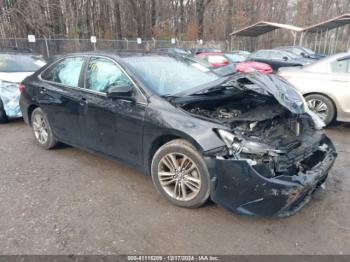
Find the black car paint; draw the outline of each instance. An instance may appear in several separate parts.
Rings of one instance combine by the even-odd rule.
[[[281,192],[283,186],[285,192],[290,192],[296,187],[295,183],[262,177],[246,160],[222,160],[216,158],[215,153],[221,151],[225,148],[225,144],[215,133],[214,129],[228,129],[223,124],[194,116],[166,99],[155,94],[140,81],[135,76],[125,63],[117,56],[105,54],[101,55],[115,61],[121,66],[134,82],[137,94],[134,101],[123,99],[115,99],[84,89],[84,71],[80,76],[80,88],[73,88],[41,80],[40,74],[51,65],[45,67],[26,79],[23,83],[26,87],[21,96],[20,103],[25,122],[30,125],[30,114],[35,107],[41,107],[47,115],[55,137],[60,141],[89,151],[99,153],[127,163],[149,175],[150,165],[154,152],[164,143],[176,138],[185,139],[194,145],[204,157],[210,172],[210,178],[212,182],[211,197],[214,202],[234,212],[255,216],[277,216],[287,209],[289,204],[287,194],[275,194],[269,195],[267,203],[263,205],[257,201],[255,206],[253,198],[258,199],[266,196],[265,192]],[[99,54],[82,54],[87,58],[91,56],[102,56]],[[327,176],[328,169],[322,173],[322,178]],[[321,182],[318,176],[314,184]],[[288,179],[295,179],[294,175]],[[298,185],[304,189],[306,186]],[[334,154],[332,150],[328,154]]]

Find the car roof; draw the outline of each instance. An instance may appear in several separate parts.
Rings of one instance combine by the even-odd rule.
[[[114,59],[114,60],[127,63],[127,61],[125,61],[125,58],[138,57],[163,57],[178,58],[188,60],[190,60],[194,62],[202,64],[206,66],[210,67],[206,62],[198,58],[191,56],[174,53],[168,53],[160,51],[154,50],[150,51],[144,52],[137,51],[133,52],[127,51],[94,51],[84,52],[72,53],[64,55],[53,61],[52,60],[53,64],[55,61],[63,59],[67,57],[78,56],[103,56]]]
[[[329,63],[327,62],[332,61],[343,58],[350,58],[350,52],[344,52],[342,53],[338,53],[324,58],[320,60],[315,62],[315,63],[310,65],[310,67],[314,65],[320,64],[323,63]]]
[[[293,48],[304,49],[300,46],[282,46],[274,48],[275,49],[288,49]]]
[[[196,55],[224,55],[224,53],[222,52],[203,52],[199,54]]]

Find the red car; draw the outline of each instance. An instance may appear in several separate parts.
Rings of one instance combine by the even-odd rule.
[[[230,63],[229,59],[224,56],[224,53],[218,52],[204,52],[196,55],[197,58],[204,60],[214,67],[219,67],[224,66],[230,64]]]
[[[268,74],[273,72],[273,70],[271,66],[267,64],[259,62],[249,61],[245,61],[247,62],[240,62],[236,63],[236,71],[239,72],[243,72],[245,73],[257,71],[264,74]]]
[[[196,57],[204,60],[214,67],[218,67],[225,66],[230,64],[234,64],[236,72],[240,72],[247,73],[257,71],[264,74],[268,74],[273,72],[273,70],[270,65],[264,63],[251,61],[245,61],[245,57],[238,55],[225,54],[220,52],[208,52],[206,53],[201,53],[197,55],[196,56]]]

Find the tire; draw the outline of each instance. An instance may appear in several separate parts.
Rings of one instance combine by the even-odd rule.
[[[44,149],[48,150],[55,147],[57,143],[57,142],[52,133],[52,131],[46,116],[42,110],[41,108],[37,108],[32,112],[31,119],[31,123],[33,131],[34,138],[36,142],[37,145]]]
[[[196,149],[191,144],[186,141],[181,139],[176,139],[160,147],[153,157],[151,168],[152,180],[157,190],[161,195],[172,203],[177,206],[189,208],[196,208],[201,206],[208,201],[210,190],[210,176],[205,161]],[[178,166],[178,171],[175,171],[174,165]],[[182,171],[180,171],[180,166],[183,166]]]
[[[5,111],[4,108],[2,100],[0,98],[0,123],[7,123],[8,121],[8,116],[7,116]]]
[[[318,115],[319,115],[321,119],[325,122],[326,125],[328,125],[335,119],[336,111],[335,107],[332,101],[327,97],[322,95],[317,94],[313,94],[311,95],[307,95],[305,98],[310,109]]]

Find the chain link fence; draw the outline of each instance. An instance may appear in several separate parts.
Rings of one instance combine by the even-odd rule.
[[[176,48],[174,47],[189,49],[197,47],[211,47],[223,50],[229,50],[229,41],[208,41],[201,44],[196,41],[176,41],[174,45],[170,40],[144,40],[140,43],[135,40],[119,40],[97,39],[97,43],[92,43],[90,39],[68,39],[64,38],[60,39],[55,39],[37,38],[35,43],[29,42],[27,38],[8,38],[6,39],[0,39],[0,50],[6,50],[15,48],[22,49],[30,49],[35,53],[41,54],[47,57],[69,53],[78,52],[82,52],[98,50],[121,51],[147,51],[160,48]]]

